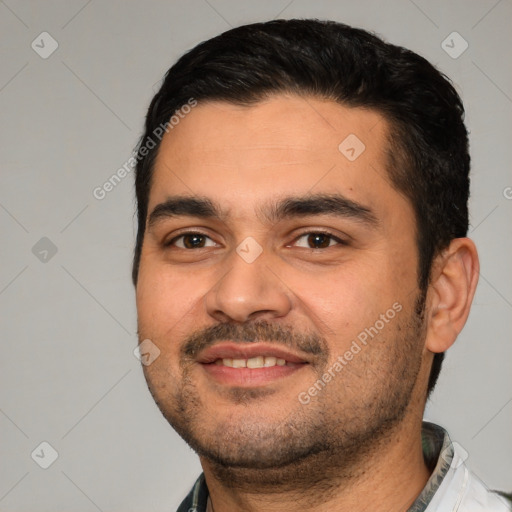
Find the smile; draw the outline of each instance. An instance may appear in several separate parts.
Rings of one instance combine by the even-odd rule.
[[[246,359],[238,359],[228,358],[218,359],[214,361],[214,364],[234,368],[248,368],[250,369],[265,368],[277,366],[284,366],[292,363],[287,363],[286,359],[277,358],[273,356],[257,356]]]
[[[197,361],[206,373],[209,378],[223,385],[243,387],[258,387],[270,384],[289,376],[309,365],[306,354],[300,354],[285,347],[274,344],[264,343],[245,343],[221,342],[204,350],[198,355]]]

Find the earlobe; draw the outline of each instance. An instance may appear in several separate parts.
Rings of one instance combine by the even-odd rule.
[[[426,348],[434,353],[443,352],[452,345],[465,324],[468,317],[478,280],[479,272],[479,263],[478,254],[474,242],[468,238],[457,238],[452,241],[447,249],[439,255],[434,263],[432,279],[429,289],[430,299],[430,310]]]

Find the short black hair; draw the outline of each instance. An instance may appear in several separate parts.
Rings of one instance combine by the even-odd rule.
[[[388,174],[395,188],[411,201],[415,213],[419,287],[424,292],[428,287],[433,258],[447,247],[452,239],[466,236],[468,227],[469,169],[470,161],[462,101],[448,78],[421,56],[405,48],[387,43],[370,32],[333,21],[313,19],[291,19],[249,24],[232,29],[201,43],[186,53],[169,69],[159,90],[152,100],[146,117],[145,132],[138,143],[135,182],[138,213],[138,227],[131,279],[136,287],[154,164],[159,146],[159,141],[148,151],[148,143],[156,129],[169,121],[173,114],[190,100],[218,100],[240,105],[251,105],[277,93],[290,93],[329,99],[349,107],[362,107],[378,111],[388,121]],[[434,357],[427,390],[427,398],[435,386],[445,353],[438,353]]]

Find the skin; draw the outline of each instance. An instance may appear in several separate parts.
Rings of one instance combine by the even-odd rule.
[[[146,228],[136,292],[139,340],[149,339],[160,349],[160,356],[143,370],[150,390],[165,417],[199,455],[215,511],[243,510],[250,511],[333,510],[406,511],[431,476],[423,461],[420,432],[428,379],[434,353],[449,349],[466,321],[477,282],[479,260],[472,240],[456,239],[435,260],[423,318],[414,312],[419,295],[414,215],[411,203],[393,187],[386,173],[387,123],[379,113],[370,110],[349,108],[324,99],[277,94],[248,108],[221,102],[200,103],[165,136],[158,154],[149,199],[148,213],[171,196],[206,197],[223,209],[222,219],[187,216],[162,217]],[[284,347],[305,361],[297,371],[262,382],[248,381],[241,385],[217,381],[185,346],[202,349],[227,340],[242,346],[261,344]],[[331,214],[294,216],[276,221],[261,216],[264,206],[288,196],[306,197],[337,193],[370,209],[376,223]],[[298,399],[349,350],[353,341],[398,302],[401,309],[332,379],[305,404]],[[365,150],[352,162],[337,147],[351,133],[365,144]],[[247,237],[252,237],[263,251],[249,264],[236,250]],[[311,248],[309,234],[327,231],[347,243],[321,237],[323,248]],[[202,232],[205,238],[175,238],[190,230]]]

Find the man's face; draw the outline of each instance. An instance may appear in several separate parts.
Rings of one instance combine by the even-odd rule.
[[[418,288],[414,214],[411,204],[391,186],[386,169],[386,123],[380,114],[313,98],[280,95],[246,108],[222,102],[200,103],[164,137],[158,154],[149,197],[148,218],[136,292],[140,341],[149,339],[160,349],[160,357],[143,369],[150,389],[164,416],[201,456],[225,465],[249,468],[275,468],[314,454],[340,452],[348,458],[369,442],[375,442],[411,412],[405,408],[420,395],[418,382],[425,383],[428,371],[424,363],[424,330],[414,311]],[[206,204],[178,201],[191,198]],[[418,399],[413,410],[422,413]]]

